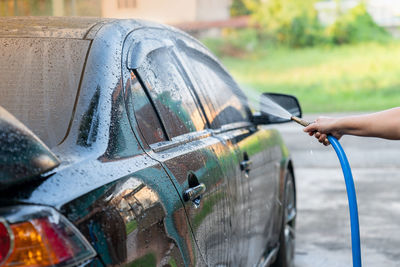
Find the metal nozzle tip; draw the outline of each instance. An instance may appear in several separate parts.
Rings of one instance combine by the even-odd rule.
[[[291,119],[292,120],[301,125],[305,127],[309,125],[310,123],[295,116],[292,116]]]

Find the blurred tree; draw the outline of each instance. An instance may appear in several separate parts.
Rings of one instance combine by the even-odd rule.
[[[390,36],[385,29],[376,24],[373,19],[368,12],[364,3],[361,3],[347,12],[338,17],[335,23],[326,28],[327,35],[333,43],[337,44],[350,43],[354,43],[374,40],[377,41],[383,41],[388,40]]]
[[[35,16],[39,16],[50,15],[50,13],[52,9],[52,5],[51,0],[38,0],[34,1],[27,1],[25,2],[30,2],[32,6],[32,13],[31,15]],[[29,3],[28,4],[29,6]]]
[[[83,16],[101,16],[101,0],[0,0],[0,16],[52,16],[56,15],[65,16],[76,16],[74,15]]]
[[[0,0],[0,16],[42,16],[51,15],[52,7],[52,0]]]
[[[252,21],[259,26],[262,33],[277,41],[294,47],[309,46],[320,43],[323,36],[322,31],[322,27],[319,22],[317,16],[317,12],[314,7],[316,0],[270,0],[266,1],[256,0],[243,0],[245,5],[251,11]]]
[[[230,15],[233,17],[237,16],[241,16],[250,15],[251,12],[250,11],[246,6],[243,1],[244,0],[233,0],[231,5],[230,8]]]
[[[102,6],[102,1],[100,0],[65,0],[66,10],[66,14],[70,16],[91,16],[100,17],[102,14],[101,10]]]

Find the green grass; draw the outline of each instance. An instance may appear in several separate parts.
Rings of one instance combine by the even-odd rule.
[[[134,231],[137,227],[137,222],[135,219],[131,221],[126,224],[126,229],[127,235],[128,235]]]
[[[126,266],[131,267],[148,267],[157,266],[157,261],[156,257],[154,253],[149,253],[147,254],[146,254],[140,258],[135,260],[132,262],[127,264]]]
[[[222,61],[239,83],[261,92],[276,92],[292,94],[298,97],[305,112],[371,111],[400,106],[400,42],[390,42],[385,44],[371,43],[352,45],[308,48],[304,49],[275,48],[259,49],[243,57],[237,58],[229,56],[222,57]]]

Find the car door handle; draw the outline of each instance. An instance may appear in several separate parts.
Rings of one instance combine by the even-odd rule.
[[[249,172],[251,168],[252,162],[251,160],[245,160],[241,162],[240,163],[240,167],[241,171],[244,171]]]
[[[206,190],[206,185],[205,187],[204,183],[200,183],[199,185],[192,187],[186,190],[183,194],[183,199],[185,202],[190,201],[195,201],[200,199],[203,194]]]

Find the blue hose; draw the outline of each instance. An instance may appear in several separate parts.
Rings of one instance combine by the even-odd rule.
[[[337,155],[341,165],[345,181],[348,198],[350,216],[351,230],[352,251],[353,267],[361,267],[361,252],[360,241],[359,224],[357,203],[355,187],[354,184],[350,166],[345,153],[342,147],[339,142],[334,136],[328,135],[328,139],[335,151]]]

